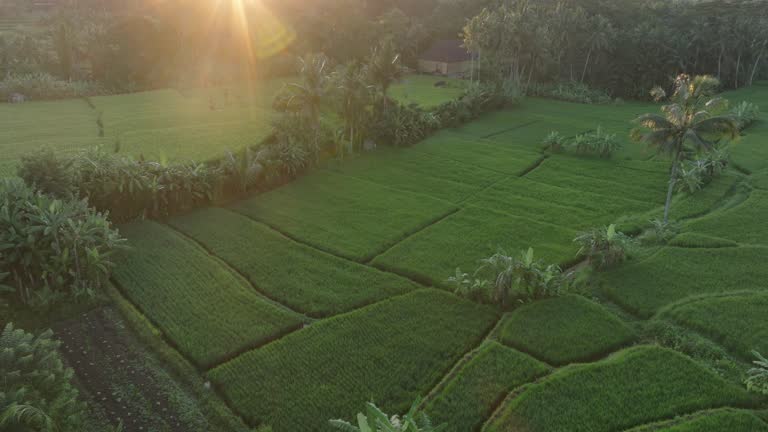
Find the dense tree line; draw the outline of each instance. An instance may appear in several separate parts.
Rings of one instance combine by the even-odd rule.
[[[21,73],[46,72],[66,80],[93,80],[112,90],[161,87],[187,80],[199,84],[257,76],[295,73],[294,58],[305,53],[323,52],[333,64],[365,60],[382,40],[391,40],[405,65],[415,66],[419,53],[434,39],[463,37],[477,58],[481,79],[512,80],[520,84],[576,81],[607,90],[616,97],[647,97],[647,90],[657,83],[669,83],[680,73],[715,75],[728,88],[738,88],[768,75],[768,0],[673,0],[318,0],[313,2],[266,0],[257,3],[213,2],[208,0],[115,2],[111,0],[62,0],[34,28],[0,35],[0,77]],[[0,12],[4,19],[30,12],[23,2],[9,2]]]
[[[553,1],[509,0],[499,2],[485,9],[469,21],[464,30],[465,43],[480,59],[481,71],[490,79],[510,79],[519,83],[577,81],[608,89],[614,95],[626,97],[647,97],[648,89],[659,83],[670,83],[680,73],[713,74],[728,88],[743,87],[766,75],[768,39],[768,2],[763,0],[721,1],[688,1],[666,2],[644,1],[565,0]]]

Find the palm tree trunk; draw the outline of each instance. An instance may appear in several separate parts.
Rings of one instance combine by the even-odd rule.
[[[583,83],[585,78],[588,66],[591,56],[592,52],[592,48],[590,47],[585,63],[583,71],[581,78],[581,82]]]
[[[764,54],[765,46],[764,46],[759,53],[755,62],[752,69],[749,80],[748,85],[752,85],[754,81],[754,78],[756,73],[763,54]]]
[[[677,178],[677,173],[679,162],[679,154],[676,154],[674,158],[671,170],[668,189],[665,205],[664,212],[663,222],[667,225],[669,219],[669,215],[671,204],[672,199]]]
[[[740,51],[737,58],[737,62],[735,76],[735,84],[734,88],[739,89],[738,84],[740,68],[741,58],[741,53]]]

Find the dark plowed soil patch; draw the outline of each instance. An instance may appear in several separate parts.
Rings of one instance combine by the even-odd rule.
[[[55,334],[62,342],[61,351],[69,366],[73,368],[81,385],[113,424],[123,421],[123,432],[183,432],[206,430],[205,420],[191,409],[186,396],[135,341],[114,310],[106,308],[89,312],[74,320],[62,323],[54,328]]]

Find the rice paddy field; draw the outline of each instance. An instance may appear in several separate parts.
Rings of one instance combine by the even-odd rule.
[[[694,195],[676,194],[671,210],[679,232],[667,245],[636,243],[625,263],[597,275],[590,286],[560,297],[516,305],[508,311],[456,296],[447,281],[458,267],[471,274],[480,260],[501,249],[514,254],[533,247],[536,257],[567,269],[580,265],[574,238],[580,231],[613,223],[635,235],[662,213],[670,165],[627,139],[633,117],[659,107],[635,102],[602,106],[529,98],[513,109],[491,113],[459,128],[441,131],[411,148],[383,148],[340,161],[330,161],[283,187],[222,206],[198,210],[158,222],[136,222],[119,228],[132,247],[120,254],[113,281],[119,292],[157,331],[162,342],[188,361],[234,414],[253,427],[268,425],[276,432],[328,432],[330,419],[353,420],[370,400],[389,414],[404,413],[418,397],[425,412],[452,432],[765,431],[768,399],[747,392],[741,381],[680,347],[647,338],[643,330],[652,323],[671,323],[720,349],[745,371],[754,349],[768,353],[768,236],[764,223],[768,202],[768,135],[762,135],[768,118],[758,121],[733,148],[733,167]],[[155,157],[204,159],[257,137],[269,114],[259,99],[265,92],[166,91],[91,99],[95,109],[80,100],[0,109],[40,110],[69,119],[68,135],[96,138],[129,153]],[[625,147],[609,159],[543,151],[541,140],[553,130],[571,136],[600,127],[616,134]],[[431,77],[406,80],[394,93],[403,100],[430,106],[440,99]],[[763,84],[727,97],[768,102],[768,85]],[[17,129],[0,131],[0,146],[27,128],[20,110]],[[103,137],[99,138],[95,114],[102,113]],[[412,87],[420,82],[429,90],[417,96]],[[26,143],[47,137],[19,136]]]
[[[0,176],[11,176],[15,174],[18,161],[24,155],[41,148],[49,148],[59,153],[73,152],[97,146],[147,160],[166,162],[191,160],[202,162],[221,157],[228,151],[235,152],[247,146],[257,145],[270,135],[272,121],[275,115],[272,105],[274,97],[293,78],[279,78],[250,84],[188,89],[169,89],[50,102],[29,102],[22,104],[0,103],[0,117],[3,126],[0,130]],[[412,103],[428,108],[450,100],[460,95],[463,90],[462,81],[453,79],[443,80],[429,76],[411,75],[392,86],[392,96],[406,103]],[[434,86],[439,81],[445,81],[445,86]],[[4,24],[0,21],[0,33]]]

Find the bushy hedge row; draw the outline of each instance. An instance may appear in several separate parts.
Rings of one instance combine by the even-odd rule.
[[[70,199],[57,199],[36,191],[17,179],[5,179],[0,181],[0,284],[4,283],[14,295],[14,299],[26,305],[35,307],[48,305],[64,298],[83,297],[93,297],[108,281],[113,266],[112,254],[123,245],[123,240],[104,215],[89,207],[85,201]]]
[[[61,99],[77,97],[84,97],[104,94],[105,90],[100,84],[88,81],[73,81],[63,80],[47,73],[41,72],[13,75],[0,80],[0,102],[8,102],[12,95],[17,94],[23,95],[26,100],[42,100]]]

